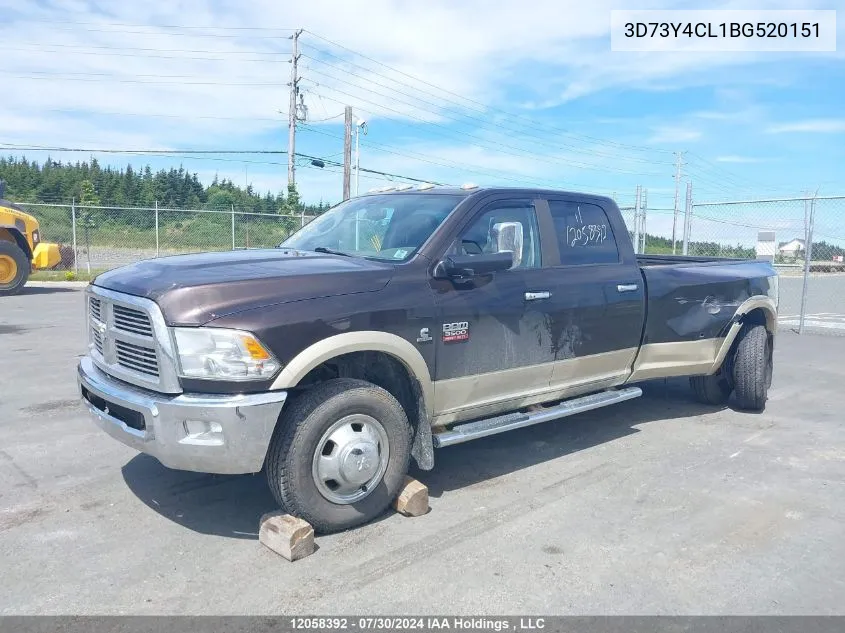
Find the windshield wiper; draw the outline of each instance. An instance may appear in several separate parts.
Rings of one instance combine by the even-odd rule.
[[[320,246],[313,249],[314,252],[351,257],[353,256],[348,253],[331,249],[329,248]]]

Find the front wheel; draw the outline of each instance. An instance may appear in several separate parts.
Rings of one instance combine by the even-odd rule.
[[[745,324],[740,332],[733,365],[733,377],[737,406],[742,409],[754,411],[762,411],[765,407],[773,373],[773,358],[771,340],[765,326],[757,324]]]
[[[412,431],[406,415],[398,401],[386,390],[365,381],[354,379],[333,379],[315,386],[295,399],[279,420],[266,459],[266,472],[271,491],[284,510],[307,521],[320,533],[328,533],[351,528],[369,521],[383,513],[400,492],[409,465]]]
[[[29,278],[30,268],[30,261],[26,254],[16,243],[3,240],[0,240],[0,296],[17,294],[24,286]]]

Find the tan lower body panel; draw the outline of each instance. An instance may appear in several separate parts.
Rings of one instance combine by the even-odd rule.
[[[630,364],[637,349],[633,348],[536,365],[434,382],[435,400],[435,413],[433,425],[440,426],[475,418],[496,415],[536,404],[574,396],[615,386],[624,383],[630,372]]]
[[[632,374],[627,382],[634,382],[648,379],[703,374],[709,374],[715,369],[714,365],[726,339],[723,337],[692,341],[649,344],[643,345],[638,356]]]

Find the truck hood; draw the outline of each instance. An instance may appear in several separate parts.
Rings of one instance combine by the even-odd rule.
[[[100,274],[91,282],[96,286],[153,300],[159,305],[169,325],[201,325],[217,318],[253,308],[315,298],[376,291],[384,287],[390,279],[394,270],[393,265],[360,258],[285,249],[260,249],[171,256],[143,261]]]

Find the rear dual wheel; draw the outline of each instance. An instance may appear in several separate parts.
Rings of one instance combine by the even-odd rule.
[[[740,331],[729,367],[723,366],[717,374],[706,376],[694,376],[689,379],[697,399],[704,404],[721,406],[727,403],[732,392],[735,394],[737,408],[752,411],[762,411],[765,407],[772,381],[773,369],[773,355],[772,340],[763,324],[745,323]]]

